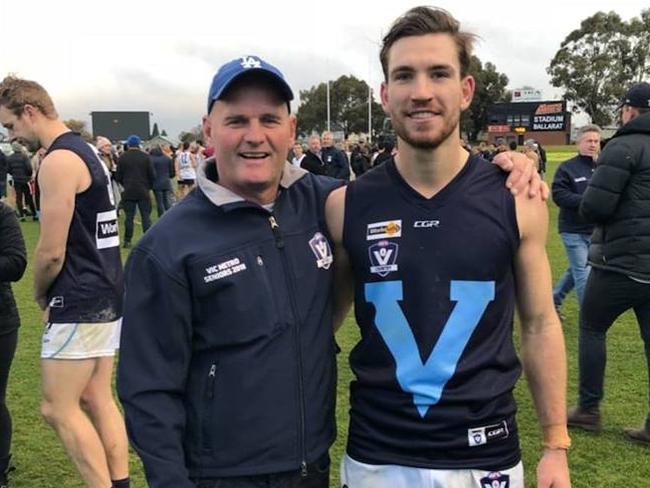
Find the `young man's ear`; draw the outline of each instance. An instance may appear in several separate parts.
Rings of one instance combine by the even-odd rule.
[[[462,90],[461,110],[466,110],[471,104],[473,97],[475,89],[475,80],[472,75],[467,75],[461,80]]]

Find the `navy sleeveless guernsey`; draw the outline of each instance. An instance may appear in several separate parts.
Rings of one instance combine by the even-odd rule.
[[[94,150],[77,133],[68,132],[58,136],[48,149],[46,155],[56,150],[68,150],[77,155],[86,165],[90,173],[92,182],[88,189],[76,195],[74,212],[70,225],[66,246],[65,262],[61,271],[48,291],[48,301],[50,306],[49,321],[53,323],[102,323],[116,320],[122,316],[123,275],[119,245],[118,224],[111,184],[107,169],[100,161]]]
[[[432,199],[422,197],[403,180],[392,159],[347,186],[343,241],[350,258],[355,281],[355,314],[362,338],[349,355],[355,378],[350,387],[351,414],[347,452],[354,460],[370,464],[392,464],[433,469],[506,469],[519,463],[520,454],[515,417],[516,408],[512,392],[521,370],[511,337],[515,302],[513,262],[520,241],[513,198],[506,188],[503,172],[479,157],[470,157],[460,173]]]

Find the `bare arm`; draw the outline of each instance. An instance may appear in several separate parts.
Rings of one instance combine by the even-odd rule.
[[[326,202],[326,218],[330,234],[334,242],[334,331],[338,330],[348,313],[353,300],[354,288],[352,275],[348,256],[346,251],[343,246],[343,231],[346,187],[341,187],[331,193]]]
[[[563,335],[560,322],[553,305],[551,290],[551,274],[545,247],[548,223],[548,211],[541,199],[530,199],[522,194],[516,201],[521,240],[515,261],[517,300],[522,332],[521,336],[523,364],[544,437],[544,454],[538,466],[538,488],[569,488],[570,482],[566,452],[570,443],[566,426],[566,359]]]
[[[39,173],[39,185],[41,193],[41,226],[40,235],[34,255],[34,298],[43,311],[47,306],[47,292],[61,270],[64,263],[68,234],[70,225],[74,211],[75,199],[76,194],[84,190],[90,186],[91,178],[87,168],[81,159],[70,151],[62,150],[57,150],[48,155],[42,162]]]

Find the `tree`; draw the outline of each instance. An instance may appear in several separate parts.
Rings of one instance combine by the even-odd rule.
[[[188,142],[192,142],[203,139],[203,133],[202,126],[199,124],[193,128],[188,131],[182,131],[179,135],[179,139],[181,143]]]
[[[580,27],[569,34],[562,43],[547,69],[553,86],[565,88],[564,98],[574,103],[574,111],[583,110],[590,116],[593,122],[602,126],[608,125],[612,121],[616,106],[628,86],[634,81],[638,81],[650,72],[650,10],[644,10],[639,18],[632,18],[629,23],[624,22],[616,12],[598,12],[582,21]]]
[[[166,137],[168,136],[166,130],[163,129],[161,133],[161,136]]]
[[[359,133],[368,131],[368,92],[369,88],[366,82],[358,79],[351,75],[346,77],[345,75],[330,83],[330,119],[333,124],[342,127],[346,135],[353,132]],[[309,134],[313,132],[323,132],[327,127],[327,108],[326,83],[322,83],[309,89],[300,91],[301,104],[298,109],[297,114],[299,133]],[[373,132],[379,132],[385,116],[380,104],[373,99],[371,103]]]
[[[463,113],[461,120],[461,131],[467,134],[470,141],[476,141],[479,132],[487,129],[488,121],[488,110],[491,104],[510,101],[512,95],[506,88],[509,81],[508,77],[504,74],[498,72],[495,65],[489,62],[483,65],[480,59],[476,56],[472,56],[470,60],[470,66],[469,71],[476,80],[476,86],[474,95],[471,106]]]
[[[158,125],[159,124],[155,123],[154,124],[152,132],[151,137],[152,138],[156,137],[160,135]]]
[[[87,130],[86,126],[86,122],[76,119],[70,119],[62,121],[71,131],[78,132],[81,136],[86,142],[92,142],[93,138],[92,134]]]
[[[643,81],[644,77],[650,75],[650,8],[641,12],[640,18],[632,18],[629,24],[629,40],[631,44],[630,54],[627,63],[632,73],[632,81],[637,82]]]

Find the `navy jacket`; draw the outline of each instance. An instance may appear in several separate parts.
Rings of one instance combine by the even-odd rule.
[[[164,190],[173,191],[170,178],[174,178],[175,174],[175,170],[173,161],[159,150],[153,150],[150,155],[150,158],[153,166],[155,177],[153,184],[153,190]]]
[[[588,220],[596,223],[589,252],[589,262],[594,267],[621,273],[644,280],[650,280],[650,112],[635,118],[619,129],[605,147],[598,160],[596,170],[583,197],[580,212]]]
[[[593,158],[579,154],[564,162],[557,168],[552,185],[552,199],[559,208],[558,229],[560,233],[571,233],[592,235],[593,230],[593,224],[587,222],[580,216],[579,209],[583,194],[587,187],[593,173],[595,166]]]
[[[327,169],[327,175],[337,179],[350,180],[350,169],[346,154],[333,146],[330,146],[321,148],[321,157]]]
[[[286,162],[279,194],[272,212],[244,199],[215,183],[214,164],[210,161],[197,171],[198,187],[168,212],[145,234],[129,257],[126,268],[126,292],[117,387],[124,409],[130,440],[143,462],[150,488],[194,488],[193,479],[266,474],[296,470],[325,454],[336,436],[334,417],[336,378],[335,347],[332,324],[332,257],[324,220],[324,202],[330,191],[341,184],[328,178],[316,177]]]

